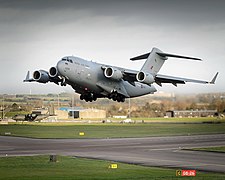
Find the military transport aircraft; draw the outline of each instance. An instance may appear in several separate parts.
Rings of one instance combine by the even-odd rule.
[[[46,119],[50,116],[47,114],[36,114],[30,113],[32,114],[27,114],[23,115],[21,114],[17,114],[11,118],[14,120],[19,121],[27,121],[31,122],[35,121],[39,121],[39,122],[44,119]]]
[[[211,81],[206,81],[183,78],[163,75],[157,74],[164,63],[169,57],[189,59],[194,60],[202,60],[198,58],[189,57],[165,53],[160,50],[154,47],[151,52],[146,54],[145,54],[129,59],[133,61],[147,59],[144,64],[140,71],[131,70],[119,67],[101,64],[94,62],[85,60],[78,57],[70,56],[63,57],[57,64],[56,67],[51,67],[48,71],[44,70],[40,70],[34,71],[32,79],[30,78],[29,71],[24,82],[30,82],[35,81],[41,83],[53,82],[58,85],[64,86],[69,85],[75,90],[75,92],[80,94],[80,99],[89,102],[95,101],[99,98],[107,98],[112,99],[119,102],[124,102],[126,98],[131,98],[141,96],[148,94],[152,94],[157,91],[153,84],[154,83],[159,84],[157,85],[162,86],[162,83],[172,83],[175,87],[178,84],[185,84],[186,82],[190,82],[208,84],[214,84],[218,74],[218,71]]]

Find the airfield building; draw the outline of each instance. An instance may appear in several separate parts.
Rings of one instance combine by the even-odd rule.
[[[167,117],[204,117],[215,116],[217,114],[217,110],[175,110],[171,111],[167,111],[166,114]]]
[[[64,108],[60,108],[60,110],[55,113],[57,114],[58,116],[57,112],[60,113],[59,115],[64,115],[64,118],[61,119],[69,119],[67,118],[72,119],[70,118],[75,119],[81,119],[98,118],[106,118],[106,112],[105,110],[95,109],[85,109],[78,107],[72,107],[74,108],[70,107],[68,108],[66,107],[62,107]],[[59,117],[58,118],[59,120]]]

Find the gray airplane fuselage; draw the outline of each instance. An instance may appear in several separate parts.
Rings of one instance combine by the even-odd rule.
[[[61,76],[66,77],[66,83],[72,86],[74,90],[78,93],[82,94],[93,93],[100,96],[107,96],[113,92],[120,92],[126,97],[131,97],[129,98],[145,95],[150,93],[154,93],[156,90],[154,86],[145,84],[139,82],[135,82],[135,86],[126,81],[122,79],[115,80],[105,77],[102,67],[111,67],[123,71],[123,69],[117,67],[106,65],[100,64],[95,62],[89,61],[76,57],[68,56],[63,58],[58,62],[56,67],[58,71]]]

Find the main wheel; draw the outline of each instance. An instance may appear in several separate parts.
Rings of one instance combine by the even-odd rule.
[[[84,100],[84,95],[82,93],[80,96],[80,100]]]

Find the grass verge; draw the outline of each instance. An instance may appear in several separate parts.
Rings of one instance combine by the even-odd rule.
[[[189,150],[201,151],[212,152],[216,152],[225,153],[225,146],[221,146],[219,147],[211,147],[197,148],[193,148]]]
[[[100,124],[82,125],[78,124],[66,125],[60,124],[62,125],[46,125],[43,123],[35,123],[33,124],[18,124],[0,125],[0,135],[6,135],[26,137],[39,138],[109,138],[132,137],[137,137],[160,136],[183,135],[205,134],[224,133],[225,131],[225,123],[219,124]],[[85,132],[84,136],[80,136],[78,132]]]
[[[111,169],[107,167],[113,162],[98,160],[93,160],[81,158],[77,158],[62,156],[57,156],[58,162],[54,163],[49,162],[49,156],[33,156],[31,157],[1,157],[0,166],[0,179],[8,180],[9,179],[25,180],[32,179],[46,179],[44,180],[53,179],[173,179],[173,180],[182,178],[182,179],[192,179],[191,177],[176,177],[176,170],[172,169],[154,168],[150,167],[146,167],[135,165],[130,165],[122,163],[117,163],[119,168],[115,169]],[[205,173],[197,171],[197,175],[193,179],[202,179],[207,180],[216,179],[221,180],[225,178],[225,174],[213,173]]]

